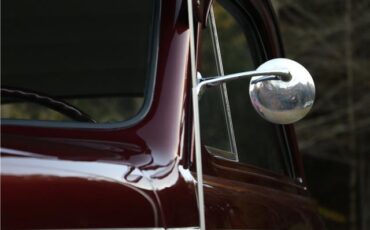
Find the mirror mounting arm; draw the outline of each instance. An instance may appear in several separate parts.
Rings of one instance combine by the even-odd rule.
[[[243,78],[258,76],[264,76],[260,78],[251,82],[251,84],[255,84],[262,81],[271,80],[277,80],[288,81],[292,79],[292,77],[289,71],[287,70],[260,71],[256,70],[257,71],[251,71],[243,72],[232,74],[221,76],[202,78],[200,73],[198,72],[197,76],[198,82],[197,87],[197,91],[198,95],[201,94],[202,89],[205,87],[214,87],[226,82]]]

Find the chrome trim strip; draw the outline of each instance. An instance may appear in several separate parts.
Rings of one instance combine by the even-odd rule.
[[[200,227],[200,229],[205,230],[204,194],[203,187],[202,160],[201,155],[200,129],[199,117],[198,96],[198,92],[197,87],[198,83],[196,70],[195,49],[194,27],[193,12],[193,0],[187,0],[188,16],[189,29],[190,37],[190,58],[191,66],[192,88],[193,115],[194,122],[195,144],[195,154],[196,166],[197,182],[198,200]]]

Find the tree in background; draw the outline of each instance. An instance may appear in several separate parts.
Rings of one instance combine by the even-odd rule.
[[[369,207],[370,187],[370,146],[368,142],[370,138],[370,33],[370,0],[313,0],[309,1],[297,0],[272,0],[273,4],[277,13],[287,57],[296,60],[309,69],[315,80],[317,89],[316,103],[311,114],[296,125],[300,148],[305,160],[307,179],[314,197],[318,200],[321,212],[329,229],[359,229],[364,230],[370,228],[370,212]]]

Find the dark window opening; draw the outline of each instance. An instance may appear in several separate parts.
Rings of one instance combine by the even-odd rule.
[[[2,4],[2,88],[9,88],[26,93],[35,93],[73,106],[94,120],[98,123],[103,123],[129,120],[139,113],[149,96],[147,92],[151,73],[150,67],[153,60],[153,32],[156,10],[156,1],[129,1],[109,0],[105,1],[97,0],[88,1],[84,0],[55,0],[51,1],[41,0],[4,0]],[[2,97],[1,117],[7,119],[69,121],[73,119],[60,113],[57,108],[52,109],[45,104],[34,99],[21,97],[13,94]]]

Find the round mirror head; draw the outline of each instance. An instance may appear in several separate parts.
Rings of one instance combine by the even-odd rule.
[[[249,91],[251,101],[256,111],[265,119],[273,123],[280,124],[288,124],[293,123],[303,118],[310,110],[313,104],[315,96],[315,88],[313,80],[310,74],[303,66],[296,62],[285,58],[271,59],[258,67],[257,71],[289,71],[292,79],[285,81],[279,79],[267,80],[272,78],[275,76],[257,76],[252,78],[250,82]]]

